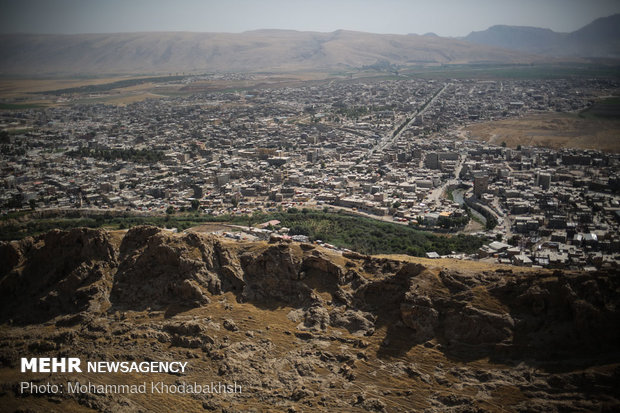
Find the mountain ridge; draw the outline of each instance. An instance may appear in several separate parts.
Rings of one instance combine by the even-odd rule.
[[[495,25],[483,31],[474,31],[461,39],[475,44],[491,46],[527,53],[542,54],[554,57],[584,57],[588,58],[601,57],[620,58],[620,13],[611,16],[600,18],[579,29],[569,33],[556,32],[550,29],[526,26]]]
[[[494,63],[511,64],[527,64],[563,60],[581,61],[585,58],[620,58],[620,14],[598,19],[571,33],[558,33],[548,29],[524,26],[495,25],[484,31],[473,32],[463,38],[448,38],[429,33],[422,35],[377,34],[347,30],[324,32],[269,29],[252,30],[240,33],[211,33],[186,31],[92,34],[0,34],[0,74],[7,75],[104,74],[189,73],[227,71],[249,72],[266,71],[313,71],[354,70],[385,61],[396,66]]]
[[[0,74],[44,74],[63,73],[67,74],[112,73],[152,73],[230,71],[286,71],[354,69],[372,65],[379,61],[387,61],[395,65],[477,63],[482,62],[529,63],[537,61],[540,57],[469,43],[461,40],[419,35],[384,35],[340,30],[329,33],[268,30],[260,30],[243,33],[211,33],[177,32],[67,35],[0,35]]]

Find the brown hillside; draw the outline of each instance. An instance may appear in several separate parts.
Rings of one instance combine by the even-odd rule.
[[[395,64],[443,64],[484,62],[529,63],[537,59],[531,55],[444,38],[412,35],[385,35],[345,31],[327,33],[272,30],[261,30],[236,34],[224,33],[198,33],[176,32],[73,35],[0,35],[0,73],[27,75],[59,74],[162,73],[221,71],[252,71],[269,70],[286,71],[309,70],[335,70],[360,67],[386,61]]]

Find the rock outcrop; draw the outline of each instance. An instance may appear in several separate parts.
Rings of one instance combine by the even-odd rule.
[[[422,265],[352,253],[340,255],[311,245],[279,241],[268,243],[236,243],[194,233],[172,234],[158,228],[141,226],[124,233],[85,229],[51,232],[17,242],[0,243],[0,320],[4,329],[0,341],[0,368],[15,368],[21,355],[83,354],[96,359],[146,359],[186,358],[197,366],[192,381],[205,374],[239,382],[251,389],[241,399],[196,397],[202,409],[222,411],[233,405],[242,411],[249,401],[288,410],[359,411],[559,411],[566,409],[589,412],[596,406],[618,408],[620,398],[612,390],[620,374],[618,347],[620,340],[620,280],[615,273],[469,271],[452,268],[428,268]],[[91,396],[75,399],[83,406],[112,411],[137,404],[124,396],[106,398]]]
[[[577,349],[611,349],[610,343],[618,338],[618,279],[608,274],[575,274],[559,272],[542,277],[538,275],[463,274],[446,270],[434,273],[420,265],[353,254],[336,259],[310,245],[282,242],[246,250],[226,246],[217,237],[192,234],[175,235],[154,227],[140,226],[128,231],[116,247],[107,232],[99,230],[77,229],[69,231],[53,231],[37,237],[0,245],[0,256],[4,257],[1,282],[2,320],[25,324],[62,315],[70,317],[82,312],[91,313],[122,310],[164,309],[171,305],[190,308],[207,304],[216,296],[231,291],[239,301],[260,304],[276,301],[297,309],[290,315],[303,330],[324,331],[331,326],[358,335],[372,335],[378,324],[391,326],[400,321],[409,331],[413,344],[435,339],[455,351],[464,346],[487,353],[501,346],[503,352],[527,351],[544,357]]]
[[[180,238],[162,232],[152,227],[137,227],[128,231],[120,245],[119,266],[115,276],[110,299],[116,308],[131,309],[160,308],[165,305],[176,304],[182,306],[198,306],[209,302],[208,293],[217,294],[221,292],[221,282],[219,277],[208,269],[209,261],[204,261],[195,235],[190,235]]]
[[[104,311],[109,305],[109,295],[114,273],[118,264],[117,259],[117,252],[110,239],[109,234],[103,231],[80,228],[69,231],[55,230],[39,236],[27,238],[19,243],[4,243],[0,245],[0,255],[7,258],[2,264],[0,287],[0,321],[5,322],[11,320],[17,323],[39,322],[63,314],[71,314],[83,311],[92,312]]]

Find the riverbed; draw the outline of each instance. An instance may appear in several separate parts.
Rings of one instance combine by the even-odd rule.
[[[466,190],[461,188],[457,188],[452,191],[453,200],[460,205],[464,205],[464,197]],[[485,217],[481,214],[475,210],[469,207],[470,214],[478,220],[485,226],[487,221]]]

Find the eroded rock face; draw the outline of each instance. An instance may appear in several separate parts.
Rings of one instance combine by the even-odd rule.
[[[193,368],[177,380],[200,381],[207,377],[240,382],[249,391],[229,397],[222,395],[179,396],[174,402],[159,397],[156,402],[182,403],[191,410],[244,411],[250,405],[285,411],[426,411],[431,412],[494,411],[616,411],[620,400],[615,391],[620,374],[618,363],[620,281],[614,273],[540,273],[472,272],[424,267],[420,265],[350,253],[343,257],[310,245],[274,241],[270,244],[235,244],[215,237],[192,234],[173,235],[154,227],[136,227],[123,235],[91,230],[58,231],[22,241],[0,244],[0,257],[5,257],[0,275],[1,310],[4,323],[0,341],[0,365],[15,369],[23,355],[67,355],[120,360],[186,360]],[[90,395],[66,399],[103,411],[165,408],[140,404],[129,396]],[[19,378],[2,384],[0,402],[17,397],[36,406],[46,400],[17,395]]]
[[[59,315],[84,311],[98,312],[107,309],[112,275],[117,265],[117,252],[111,242],[109,236],[105,231],[78,228],[68,231],[55,230],[33,238],[28,238],[20,242],[5,243],[1,249],[7,260],[3,262],[3,273],[7,274],[0,280],[1,321],[12,320],[17,323],[24,323],[45,320]]]
[[[401,303],[401,316],[404,324],[413,330],[417,341],[423,342],[434,338],[438,334],[436,330],[439,324],[439,312],[433,306],[432,302],[428,297],[420,296],[408,297],[405,302]]]
[[[575,274],[558,272],[552,276],[540,277],[536,274],[498,277],[496,273],[469,275],[443,271],[436,277],[423,275],[414,279],[401,305],[401,316],[404,324],[413,330],[416,343],[436,338],[455,349],[467,348],[488,352],[501,345],[503,353],[528,352],[531,357],[545,358],[582,350],[589,347],[593,350],[601,348],[611,349],[611,343],[620,338],[620,334],[612,326],[620,321],[617,307],[620,297],[617,288],[620,282],[610,274]],[[605,285],[605,294],[601,294],[599,285]]]
[[[346,283],[345,274],[342,268],[335,264],[326,256],[317,251],[313,251],[311,255],[304,258],[302,267],[304,271],[314,270],[328,275],[334,284],[342,284]]]
[[[381,268],[381,271],[387,271],[387,268],[398,270],[394,273],[388,273],[378,279],[366,282],[355,291],[354,298],[355,305],[362,309],[376,313],[399,313],[401,304],[410,288],[412,280],[420,274],[424,269],[421,265],[413,264],[398,265],[390,261],[386,261],[381,267],[380,264],[370,265],[366,265],[366,268]]]
[[[620,279],[613,273],[576,273],[556,271],[554,274],[543,277],[534,275],[526,279],[514,279],[502,286],[487,288],[501,301],[507,303],[511,315],[515,321],[514,332],[514,344],[548,357],[563,357],[568,354],[585,351],[604,352],[617,348],[611,343],[617,343],[620,338],[620,332],[612,325],[620,325],[620,314],[618,310],[620,302]]]
[[[375,330],[375,325],[376,317],[370,313],[348,309],[344,311],[336,309],[329,312],[329,322],[332,326],[345,329],[351,333],[357,335],[364,335],[369,336],[373,334]]]
[[[259,255],[254,257],[247,255],[242,256],[242,263],[244,270],[249,277],[259,277],[257,276],[270,277],[282,280],[298,280],[301,267],[301,258],[295,250],[293,245],[285,243],[280,243],[271,245]]]
[[[207,269],[207,265],[198,252],[193,238],[177,238],[150,227],[137,227],[128,231],[121,244],[121,261],[114,278],[114,283],[111,293],[111,301],[116,307],[132,309],[159,308],[164,305],[173,304],[184,306],[194,306],[209,303],[208,293],[216,294],[221,292],[220,278]]]
[[[460,309],[452,309],[444,312],[443,321],[443,337],[450,342],[463,343],[473,345],[496,344],[509,344],[513,334],[514,322],[509,314],[498,314],[478,309],[469,305]]]
[[[583,349],[609,350],[618,336],[618,279],[609,274],[584,274],[558,273],[544,276],[497,273],[463,274],[456,271],[430,271],[422,266],[350,253],[336,260],[325,252],[312,246],[281,242],[254,249],[234,249],[216,237],[193,234],[173,235],[154,227],[142,226],[128,230],[117,247],[106,231],[83,229],[56,231],[17,242],[0,244],[0,256],[4,258],[0,282],[3,320],[25,323],[65,316],[61,324],[79,323],[107,310],[165,309],[169,306],[192,307],[206,305],[216,296],[228,291],[233,292],[238,300],[262,304],[269,302],[282,303],[295,309],[291,314],[299,329],[320,332],[334,327],[358,335],[372,335],[377,327],[385,325],[390,333],[410,335],[410,346],[436,340],[453,350],[467,345],[486,353],[500,345],[507,352],[527,350],[540,357]]]
[[[301,330],[324,331],[330,324],[330,316],[328,310],[320,305],[314,305],[309,308],[296,310],[289,313],[289,317],[292,321],[299,322],[297,328]]]
[[[23,259],[23,253],[22,249],[27,245],[26,242],[19,243],[15,243],[3,241],[0,241],[0,277],[5,275],[18,265],[21,259]]]
[[[318,301],[312,290],[300,281],[300,274],[302,261],[299,252],[295,251],[293,245],[285,243],[271,245],[259,255],[243,254],[240,259],[244,274],[244,281],[243,298],[249,301],[275,299],[290,303],[304,304],[308,305]]]

